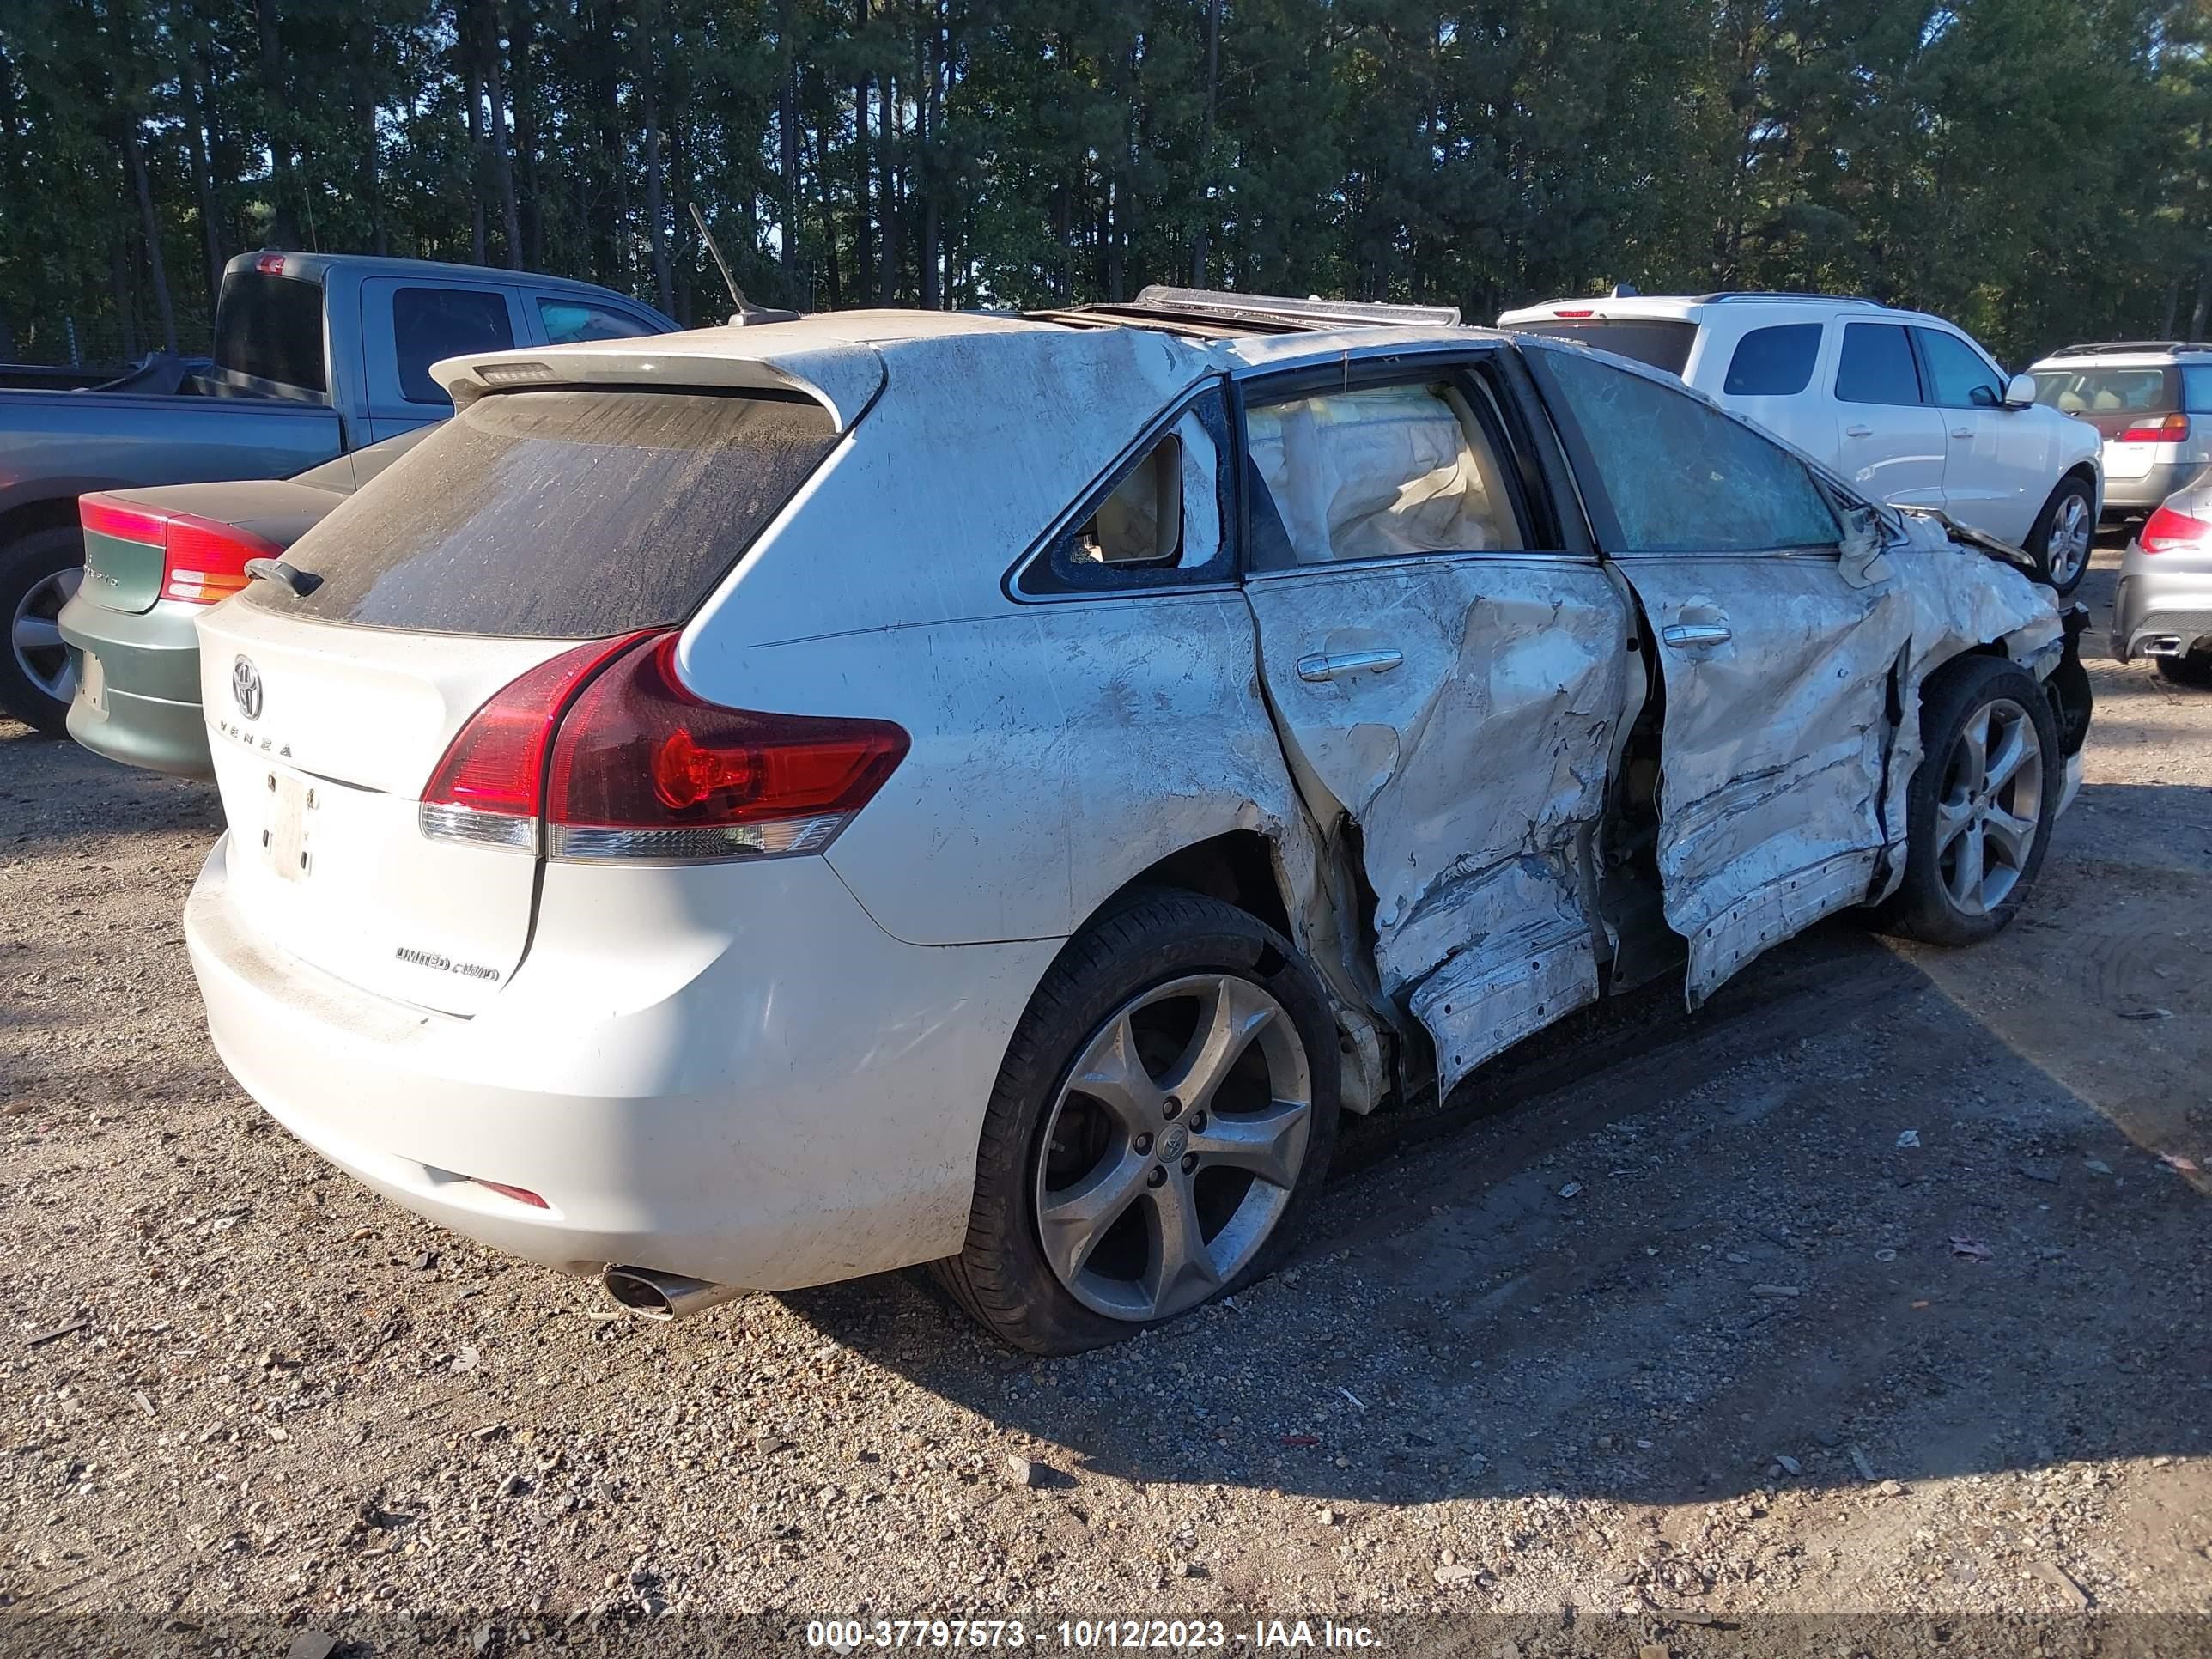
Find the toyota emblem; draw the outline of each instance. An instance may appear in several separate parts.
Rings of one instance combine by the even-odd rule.
[[[247,657],[240,655],[235,659],[232,678],[234,698],[241,714],[248,720],[257,720],[262,710],[264,699],[263,683],[258,671]]]

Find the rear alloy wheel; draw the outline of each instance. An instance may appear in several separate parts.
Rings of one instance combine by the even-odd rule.
[[[1110,915],[1070,944],[1024,1017],[987,1115],[968,1243],[938,1274],[968,1310],[1005,1340],[1037,1352],[1066,1353],[1111,1342],[1182,1314],[1262,1274],[1279,1255],[1321,1182],[1335,1134],[1338,1062],[1333,1023],[1320,982],[1285,942],[1252,916],[1214,899],[1161,892]]]
[[[2096,524],[2088,487],[2078,478],[2063,479],[2031,530],[2029,550],[2043,566],[2045,580],[2061,598],[2070,594],[2079,586],[2088,568]]]
[[[2051,702],[2033,676],[2008,660],[1978,656],[1950,665],[1923,696],[1923,757],[1911,788],[1906,874],[1886,917],[1897,932],[1938,944],[1963,945],[1984,939],[2004,927],[2024,900],[2040,866],[2063,787],[2064,763]]]
[[[76,685],[74,659],[59,632],[58,616],[82,581],[84,555],[80,533],[66,526],[33,533],[0,550],[0,617],[6,621],[8,649],[0,658],[0,709],[46,734],[62,734]]]

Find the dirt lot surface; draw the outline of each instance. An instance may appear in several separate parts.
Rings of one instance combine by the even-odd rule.
[[[2021,925],[1971,953],[1902,949],[1838,924],[1765,960],[1693,1021],[1656,994],[1511,1057],[1431,1119],[1353,1125],[1340,1173],[1297,1265],[1244,1297],[1111,1352],[1041,1363],[997,1348],[908,1276],[733,1304],[670,1328],[612,1320],[592,1288],[495,1257],[364,1193],[271,1126],[229,1081],[208,1045],[178,923],[183,896],[222,817],[211,789],[139,775],[0,725],[0,1646],[58,1642],[75,1613],[150,1614],[179,1642],[240,1612],[379,1648],[412,1630],[429,1646],[486,1653],[647,1628],[655,1614],[758,1613],[757,1648],[820,1615],[1234,1615],[1328,1614],[1462,1633],[1508,1613],[1555,1629],[1626,1608],[1662,1648],[1765,1613],[2212,1613],[2212,1310],[2207,1302],[2212,1156],[2212,697],[2102,662],[2087,781]],[[2108,549],[2084,593],[2102,611],[2113,577]]]

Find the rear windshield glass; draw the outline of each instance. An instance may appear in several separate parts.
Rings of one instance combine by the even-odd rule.
[[[1698,325],[1686,321],[1655,319],[1549,319],[1531,320],[1512,325],[1521,331],[1572,340],[1641,362],[1669,374],[1680,375],[1695,340]]]
[[[2035,370],[2038,402],[2072,415],[2168,414],[2180,409],[2179,374],[2169,366]]]
[[[221,369],[323,396],[327,391],[324,345],[323,291],[318,283],[245,270],[225,277],[218,304],[213,351],[215,364]]]
[[[245,602],[283,614],[375,627],[484,635],[583,638],[676,623],[691,613],[835,446],[831,418],[811,400],[769,395],[550,389],[489,395],[470,405],[294,544],[287,560],[322,580],[305,599],[271,581],[253,583]]]

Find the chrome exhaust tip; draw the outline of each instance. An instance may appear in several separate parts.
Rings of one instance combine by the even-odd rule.
[[[631,1266],[608,1265],[600,1274],[601,1288],[619,1310],[639,1319],[659,1322],[684,1318],[742,1295],[742,1288]]]

